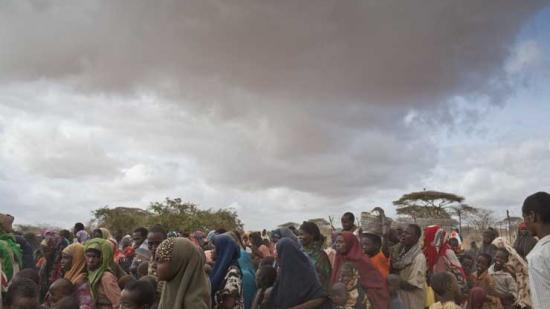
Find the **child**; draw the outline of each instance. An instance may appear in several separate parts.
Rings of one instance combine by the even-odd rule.
[[[387,279],[390,296],[390,309],[404,309],[405,307],[398,293],[398,291],[400,288],[400,284],[401,280],[399,276],[395,274],[390,274]]]
[[[40,280],[39,275],[37,270],[28,268],[30,269],[24,269],[15,274],[13,280],[23,279],[24,278],[29,279],[36,283],[38,286]]]
[[[458,283],[455,276],[448,272],[440,272],[432,275],[431,280],[431,286],[439,301],[433,304],[428,308],[433,309],[461,309],[461,307],[456,304],[455,300],[459,294],[459,290]]]
[[[142,262],[138,267],[137,269],[138,279],[148,275],[149,263],[147,262]]]
[[[126,285],[137,280],[131,275],[125,275],[118,279],[118,284],[121,290],[125,288]]]
[[[48,302],[50,305],[54,305],[58,302],[65,297],[71,297],[75,295],[76,288],[69,280],[62,278],[55,281],[50,285],[48,293],[49,295]]]
[[[78,301],[75,297],[71,296],[67,296],[58,301],[53,308],[54,309],[79,309],[80,307],[80,305]]]
[[[4,306],[4,308],[8,309],[29,308],[39,308],[39,291],[38,286],[33,280],[22,278],[17,280],[13,280],[9,286],[6,295]]]
[[[260,308],[263,303],[269,298],[271,292],[271,288],[275,282],[277,273],[275,269],[272,265],[264,265],[260,267],[256,273],[256,285],[258,289],[254,298],[252,306],[253,309]]]
[[[329,297],[332,303],[332,308],[335,309],[345,309],[345,307],[347,300],[347,293],[345,284],[340,282],[336,282],[331,288],[329,292]]]
[[[156,292],[152,285],[148,281],[142,280],[137,281],[129,282],[124,289],[121,294],[120,309],[148,309],[152,308],[155,302],[155,298]]]
[[[507,271],[506,266],[508,262],[509,254],[506,250],[502,248],[498,248],[495,255],[495,260],[494,264],[490,267],[488,271],[491,276],[494,280],[496,285],[495,290],[498,294],[500,298],[502,304],[505,309],[511,309],[513,305],[516,298],[517,292],[517,285],[515,280],[511,274]]]
[[[488,309],[501,309],[502,305],[498,296],[495,289],[496,284],[493,278],[489,275],[488,270],[489,266],[491,265],[492,259],[490,255],[485,253],[480,253],[477,260],[477,271],[473,277],[474,287],[480,287],[484,289],[486,293],[486,300],[483,308]]]

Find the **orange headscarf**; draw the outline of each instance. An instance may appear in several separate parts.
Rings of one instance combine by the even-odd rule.
[[[84,254],[84,247],[79,243],[75,243],[66,247],[61,253],[69,255],[72,257],[72,261],[71,268],[64,273],[64,278],[70,281],[75,285],[82,282],[86,277],[86,264]]]

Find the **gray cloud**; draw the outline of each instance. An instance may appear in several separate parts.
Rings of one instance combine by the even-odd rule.
[[[73,218],[93,208],[109,204],[141,204],[177,194],[213,207],[236,205],[247,219],[261,217],[255,205],[285,208],[289,212],[273,220],[291,219],[294,214],[326,214],[345,204],[354,207],[371,199],[378,201],[400,190],[414,186],[436,166],[438,147],[431,130],[445,130],[447,119],[480,120],[477,109],[456,109],[452,102],[456,96],[494,98],[508,90],[505,62],[512,53],[518,30],[542,5],[537,1],[426,1],[319,1],[311,2],[279,1],[271,3],[250,2],[198,1],[102,1],[76,4],[51,1],[20,1],[0,4],[0,108],[0,163],[12,166],[0,189],[10,194],[13,205],[29,205],[41,202],[55,212],[67,204],[77,205]],[[28,220],[39,218],[27,212],[18,212]],[[68,190],[77,195],[67,199]]]

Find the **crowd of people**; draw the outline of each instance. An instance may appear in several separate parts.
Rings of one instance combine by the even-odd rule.
[[[14,233],[12,229],[14,217],[0,213],[0,267],[3,307],[9,309],[60,308],[112,308],[207,309],[211,308],[256,309],[319,308],[358,309],[367,308],[384,309],[527,308],[550,308],[550,194],[539,192],[526,198],[522,207],[524,222],[520,225],[515,244],[510,244],[491,227],[484,231],[480,247],[474,241],[467,244],[456,228],[448,231],[438,225],[421,227],[413,223],[384,228],[381,232],[358,228],[353,213],[346,213],[341,217],[342,229],[333,230],[328,241],[315,222],[305,222],[298,228],[280,228],[273,231],[252,232],[217,230],[188,232],[166,231],[162,225],[135,228],[132,234],[116,240],[106,228],[87,230],[82,223],[75,224],[73,230],[45,230],[39,238]]]

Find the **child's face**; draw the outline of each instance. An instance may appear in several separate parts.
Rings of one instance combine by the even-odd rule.
[[[347,297],[345,289],[343,287],[341,288],[335,288],[331,289],[329,297],[335,306],[336,305],[345,305],[347,298],[346,300]]]
[[[497,251],[495,255],[495,259],[494,268],[498,271],[503,269],[504,265],[508,262],[508,258],[505,253],[499,250],[500,251]]]
[[[129,290],[124,289],[121,293],[120,305],[119,309],[146,309],[151,308],[147,305],[139,305],[136,300],[136,296],[134,293],[127,291]]]
[[[478,272],[479,273],[484,273],[489,267],[489,262],[486,257],[482,256],[479,256],[477,260],[477,264],[476,264]]]

